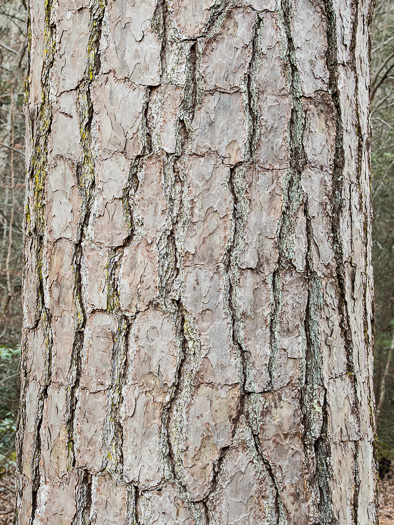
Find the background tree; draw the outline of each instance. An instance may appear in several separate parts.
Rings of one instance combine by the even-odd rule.
[[[393,248],[394,230],[393,196],[394,188],[394,119],[393,115],[394,99],[394,8],[391,2],[381,2],[376,6],[372,45],[372,88],[371,92],[372,106],[372,120],[373,130],[372,159],[374,223],[374,269],[376,296],[376,325],[375,382],[380,455],[394,460],[394,413],[393,409],[394,389],[394,363],[392,357],[393,350],[394,290],[393,280],[394,270]]]
[[[0,256],[0,339],[3,344],[14,346],[20,342],[21,309],[20,294],[21,285],[22,227],[24,191],[24,118],[22,110],[24,98],[23,85],[25,74],[27,42],[26,31],[26,12],[21,2],[4,2],[0,2],[0,60],[1,66],[0,97],[0,139],[1,193],[0,226],[1,243]]]
[[[15,458],[14,437],[19,394],[19,377],[18,368],[22,318],[21,295],[22,257],[22,227],[25,171],[24,166],[24,116],[22,111],[24,95],[24,83],[27,59],[26,11],[20,1],[7,2],[1,1],[0,6],[0,476],[5,475],[9,467],[14,466]],[[0,508],[5,513],[6,507],[0,499]]]

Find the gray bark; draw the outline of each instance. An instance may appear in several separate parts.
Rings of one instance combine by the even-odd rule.
[[[27,180],[22,389],[18,436],[18,486],[17,523],[22,524],[311,524],[371,524],[377,522],[372,375],[373,320],[370,222],[368,29],[370,1],[268,0],[135,0],[75,0],[64,2],[30,0],[30,68],[27,115]]]

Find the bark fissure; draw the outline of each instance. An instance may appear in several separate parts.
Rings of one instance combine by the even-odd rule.
[[[50,310],[45,304],[45,280],[43,268],[44,262],[44,243],[46,222],[45,217],[46,202],[45,197],[45,182],[48,175],[48,140],[52,125],[52,107],[49,95],[50,76],[54,60],[54,45],[56,29],[52,21],[52,1],[48,0],[45,4],[45,22],[44,45],[47,53],[43,64],[41,80],[44,89],[40,108],[35,115],[31,115],[32,128],[36,133],[36,138],[28,172],[28,179],[33,178],[33,195],[34,209],[30,212],[28,202],[25,219],[26,236],[34,238],[34,243],[36,262],[35,270],[38,283],[36,291],[36,315],[34,325],[25,331],[24,338],[27,343],[28,332],[37,331],[41,322],[44,338],[45,351],[44,358],[44,364],[34,424],[34,434],[31,464],[32,480],[32,499],[30,523],[34,521],[36,515],[38,503],[38,493],[41,483],[40,463],[42,442],[41,435],[44,407],[48,397],[48,388],[51,382],[53,337],[52,332],[52,318]],[[25,397],[21,401],[23,407],[21,411],[26,413],[26,397],[29,384],[26,376],[24,386],[20,393]],[[20,421],[23,426],[18,432],[22,431],[25,421],[25,416]],[[22,350],[27,349],[27,345],[21,344]],[[18,493],[18,498],[22,498],[22,493]],[[22,363],[26,357],[22,355]],[[20,467],[22,472],[23,467],[21,463]]]
[[[117,331],[112,352],[111,377],[111,384],[108,394],[108,405],[104,435],[104,452],[103,465],[118,481],[122,481],[123,467],[123,444],[124,436],[123,427],[120,420],[120,412],[124,402],[123,389],[127,368],[128,346],[128,338],[132,322],[128,317],[123,315],[119,317]]]
[[[44,337],[46,351],[44,377],[44,385],[40,393],[37,411],[36,415],[34,445],[32,456],[33,489],[32,492],[32,508],[31,521],[33,524],[36,513],[38,492],[41,482],[40,465],[42,441],[41,436],[41,429],[43,421],[43,416],[44,406],[48,396],[48,391],[51,381],[51,369],[53,338],[51,326],[51,319],[46,308],[42,314],[42,322],[44,326]]]
[[[233,229],[232,238],[227,248],[225,265],[228,284],[228,306],[229,316],[231,320],[231,330],[233,343],[238,352],[240,360],[240,383],[239,404],[236,416],[234,421],[233,436],[234,436],[241,416],[244,412],[246,387],[248,363],[248,359],[243,345],[238,336],[236,324],[237,316],[237,309],[235,303],[235,291],[237,275],[237,262],[236,247],[239,242],[240,229],[239,222],[238,197],[235,180],[236,174],[239,167],[236,166],[230,169],[228,184],[233,201],[233,214],[232,219]],[[234,279],[234,273],[236,273],[236,277]]]
[[[92,210],[95,188],[95,165],[92,148],[92,131],[93,109],[90,90],[94,79],[100,68],[99,45],[105,8],[105,4],[98,0],[91,5],[90,11],[89,34],[85,74],[77,90],[78,94],[77,105],[80,122],[80,142],[82,149],[82,163],[77,166],[77,178],[82,201],[79,223],[77,229],[73,260],[74,277],[75,281],[74,289],[75,317],[75,335],[69,372],[68,393],[68,416],[66,421],[68,436],[68,468],[72,468],[75,464],[75,416],[78,399],[78,392],[80,383],[82,351],[85,339],[86,315],[83,299],[82,268],[83,245]]]
[[[152,150],[152,141],[148,118],[149,107],[153,88],[147,86],[143,106],[139,136],[142,147],[141,152],[132,161],[130,165],[128,178],[122,192],[122,199],[124,215],[129,234],[122,244],[122,245],[116,248],[116,251],[120,251],[123,255],[124,248],[130,246],[133,240],[135,232],[135,224],[133,211],[134,205],[134,198],[138,190],[140,183],[138,174],[143,164],[145,158],[151,154]]]
[[[157,0],[155,11],[152,18],[152,28],[158,35],[161,39],[160,60],[160,64],[161,68],[160,75],[162,81],[166,66],[166,57],[168,42],[168,31],[167,29],[169,21],[169,16],[168,9],[167,0]]]
[[[359,82],[357,71],[356,44],[359,19],[359,5],[357,1],[354,4],[353,15],[354,19],[352,36],[350,48],[353,64],[353,68],[355,79],[355,103],[357,126],[356,125],[357,141],[357,157],[356,164],[358,193],[360,210],[363,214],[363,222],[364,244],[366,246],[367,239],[366,224],[367,218],[364,209],[364,201],[361,189],[361,181],[362,159],[364,149],[360,118],[359,97]],[[359,467],[358,463],[359,459],[359,442],[355,441],[354,466],[354,483],[355,487],[353,505],[353,515],[355,524],[359,523],[359,496],[360,490]],[[355,366],[354,349],[352,340],[350,354],[352,358],[351,363],[352,367],[351,372],[354,374],[352,378],[356,408],[355,406],[359,427],[361,431],[361,420],[359,410],[357,404],[359,404],[357,372]],[[364,318],[363,322],[364,334],[364,341],[367,348],[369,347],[367,339],[368,331],[366,328],[367,318],[367,305],[364,301]],[[351,338],[350,316],[346,300],[345,307],[345,314],[347,318],[347,325]],[[363,288],[363,297],[365,300],[366,292],[366,277],[364,277],[365,281]],[[349,207],[349,214],[352,218],[353,212],[350,198]],[[357,268],[355,268],[353,273],[357,273]],[[367,262],[365,258],[366,267],[367,269]]]
[[[292,15],[292,5],[290,1],[282,0],[281,9],[287,45],[287,60],[290,71],[290,92],[292,100],[292,107],[289,128],[290,167],[287,179],[284,184],[285,189],[283,207],[277,233],[279,254],[277,266],[272,276],[272,302],[270,321],[270,338],[271,352],[268,366],[271,382],[271,388],[275,390],[275,370],[279,349],[278,331],[279,327],[279,316],[281,308],[281,276],[283,272],[293,266],[291,258],[294,248],[293,238],[296,217],[304,199],[304,193],[301,186],[301,175],[306,166],[306,157],[304,149],[304,134],[306,122],[303,104],[303,97],[300,76],[296,60],[295,46],[293,38],[291,25]]]
[[[268,365],[268,369],[270,381],[270,389],[274,389],[275,375],[275,368],[277,357],[279,353],[279,342],[278,338],[279,322],[279,315],[281,307],[281,292],[280,285],[279,268],[274,271],[271,280],[271,300],[270,323],[270,355]]]
[[[303,423],[304,431],[303,441],[306,461],[308,466],[313,462],[312,469],[313,473],[312,482],[314,487],[317,483],[318,493],[318,514],[317,518],[319,522],[327,525],[337,523],[334,518],[330,482],[332,475],[330,464],[331,453],[328,435],[328,425],[327,392],[322,371],[322,358],[320,352],[320,333],[319,322],[322,305],[321,281],[313,268],[313,261],[311,249],[313,241],[312,224],[308,207],[308,201],[306,198],[304,206],[306,221],[307,252],[306,257],[306,274],[308,282],[308,291],[305,321],[306,347],[305,364],[305,379],[302,394]]]
[[[127,499],[126,520],[125,525],[140,525],[141,521],[140,520],[138,509],[138,505],[140,494],[138,486],[132,485],[127,488]]]
[[[287,521],[288,512],[284,504],[280,494],[280,488],[277,480],[274,474],[272,465],[268,460],[264,454],[258,435],[252,432],[253,437],[254,441],[255,449],[259,458],[264,466],[270,480],[275,491],[275,505],[276,523],[279,525],[285,525]]]
[[[185,371],[189,356],[189,346],[193,350],[193,336],[189,324],[190,315],[185,308],[180,293],[178,279],[181,272],[182,258],[177,246],[177,236],[183,209],[184,178],[183,167],[180,162],[187,153],[187,149],[192,130],[191,126],[196,108],[197,94],[197,48],[195,40],[190,46],[187,61],[187,75],[176,123],[176,134],[177,138],[174,155],[166,155],[164,167],[165,186],[169,212],[169,224],[159,240],[159,249],[161,256],[159,265],[160,287],[163,308],[170,314],[176,327],[178,350],[178,360],[173,385],[170,392],[169,400],[164,404],[161,417],[161,440],[166,479],[175,483],[182,499],[186,501],[197,523],[201,523],[203,509],[201,503],[193,501],[177,470],[180,464],[171,442],[170,435],[170,426],[180,395],[189,386],[189,382],[185,380]],[[166,20],[167,12],[165,11],[162,17]],[[167,29],[163,32],[167,36]],[[168,49],[165,44],[164,50]],[[162,61],[166,63],[165,57]]]
[[[359,465],[358,463],[359,459],[359,442],[357,441],[355,442],[354,465],[354,480],[355,486],[353,504],[353,516],[354,522],[356,525],[359,521],[359,500],[360,488]]]
[[[335,524],[339,522],[334,518],[333,509],[333,504],[330,483],[332,477],[331,466],[330,462],[331,450],[328,438],[328,419],[327,394],[325,391],[323,404],[321,408],[323,414],[321,427],[319,436],[314,443],[314,452],[317,459],[316,464],[316,476],[318,481],[319,495],[319,502],[318,506],[320,521],[317,523],[330,524],[336,525]]]
[[[259,139],[259,125],[260,121],[259,117],[258,98],[258,93],[256,79],[258,72],[257,66],[261,57],[261,52],[259,46],[259,40],[260,34],[263,28],[263,24],[264,20],[263,16],[257,15],[256,21],[253,31],[253,38],[251,44],[251,58],[249,64],[246,81],[247,107],[250,122],[249,139],[249,153],[251,161],[255,158],[256,147]]]
[[[336,270],[336,277],[338,289],[338,307],[340,314],[340,325],[347,355],[347,372],[352,381],[355,401],[358,402],[357,381],[354,359],[354,344],[350,324],[350,317],[348,301],[346,293],[346,263],[343,251],[343,243],[341,237],[341,222],[343,202],[344,174],[345,163],[344,134],[338,76],[337,20],[334,6],[331,0],[325,0],[324,4],[327,18],[327,65],[329,73],[329,83],[332,100],[335,108],[336,118],[335,154],[333,172],[333,188],[332,231]],[[357,454],[354,456],[354,478],[355,488],[353,506],[354,523],[358,523],[358,495],[359,491]],[[353,29],[351,48],[354,62],[355,45],[358,19],[356,7],[355,21]],[[358,140],[358,164],[360,161],[360,138],[358,101],[357,100]],[[360,425],[359,409],[355,405],[357,419]],[[358,89],[356,83],[356,97],[358,100]],[[355,76],[357,80],[357,73],[355,69]]]
[[[92,493],[92,475],[86,470],[81,470],[79,473],[79,480],[78,485],[76,491],[76,512],[73,520],[71,525],[89,525],[91,521]]]

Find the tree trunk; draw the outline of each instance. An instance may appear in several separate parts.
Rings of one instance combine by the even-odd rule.
[[[372,372],[373,319],[370,222],[368,29],[371,13],[370,1],[298,0],[172,0],[54,1],[30,0],[30,72],[27,96],[27,179],[22,390],[18,437],[18,488],[17,523],[24,524],[368,524],[376,523],[376,506]]]

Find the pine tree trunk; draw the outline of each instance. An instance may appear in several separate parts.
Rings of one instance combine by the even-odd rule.
[[[22,389],[18,436],[18,524],[319,524],[374,524],[376,520],[372,355],[373,333],[369,151],[369,0],[350,1],[319,0],[111,0],[30,1],[30,71],[27,95],[27,179]]]

